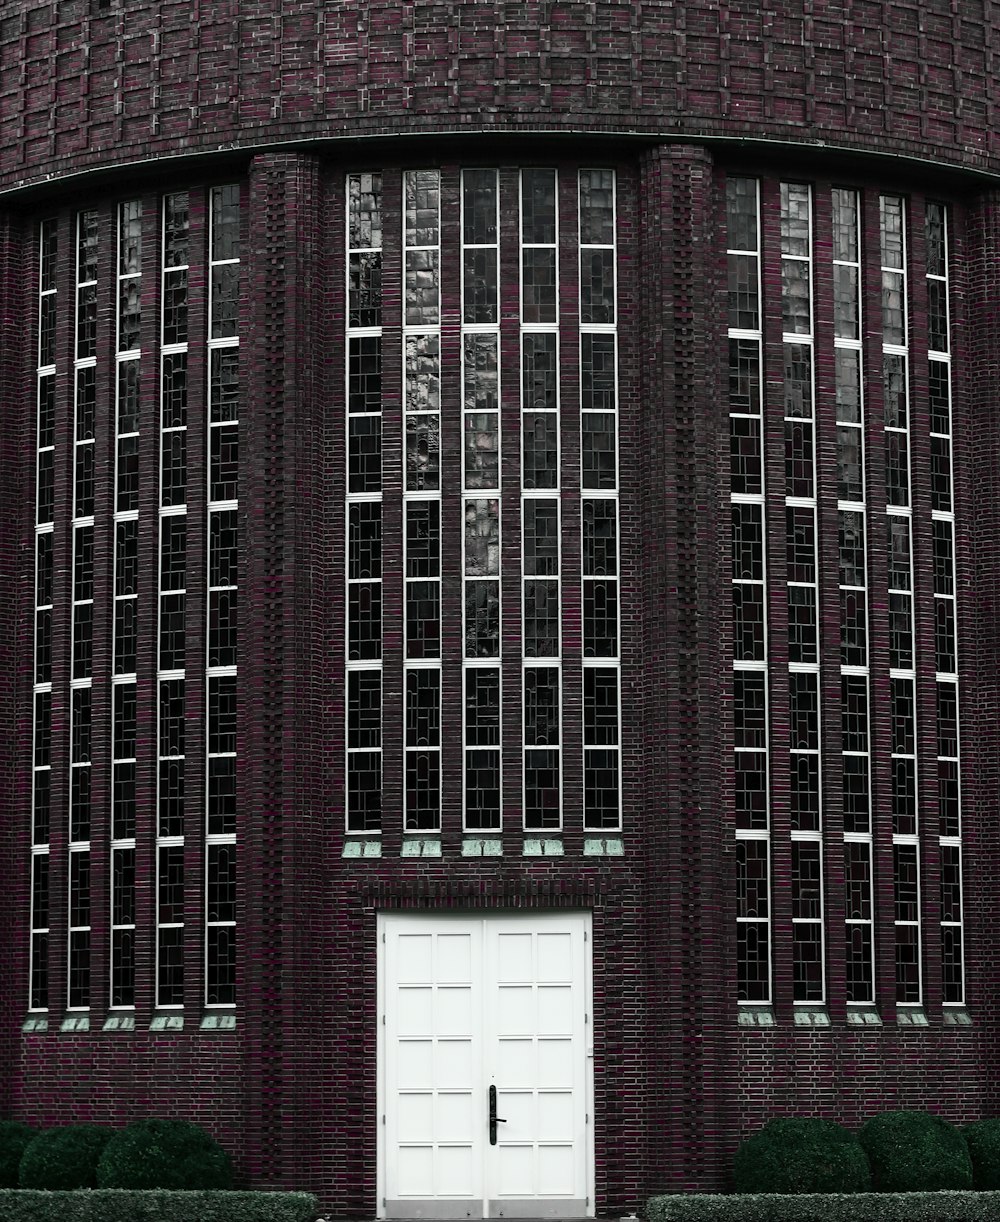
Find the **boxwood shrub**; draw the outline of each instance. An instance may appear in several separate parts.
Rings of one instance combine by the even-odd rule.
[[[105,1147],[97,1167],[97,1186],[101,1188],[144,1189],[225,1190],[232,1187],[232,1166],[229,1156],[216,1141],[197,1125],[181,1120],[148,1119],[137,1121],[115,1134]]]
[[[799,1195],[675,1195],[654,1197],[648,1202],[646,1214],[649,1222],[995,1222],[1000,1216],[1000,1192],[943,1192],[889,1194],[883,1193]]]
[[[967,1126],[962,1131],[967,1143],[972,1165],[974,1188],[982,1190],[1000,1190],[1000,1119],[985,1119]]]
[[[19,1168],[24,1151],[37,1134],[37,1130],[18,1121],[0,1121],[0,1188],[17,1188],[19,1181]]]
[[[35,1136],[25,1149],[20,1162],[19,1183],[21,1188],[68,1190],[96,1187],[96,1167],[105,1147],[116,1131],[112,1128],[90,1124],[76,1124],[45,1130]]]
[[[831,1121],[817,1118],[784,1118],[773,1120],[739,1147],[734,1160],[734,1179],[737,1193],[796,1193],[863,1192],[871,1188],[871,1176],[867,1157],[856,1137],[845,1128]]]
[[[857,1136],[869,1159],[876,1191],[905,1193],[968,1189],[973,1185],[972,1166],[966,1141],[959,1130],[938,1116],[921,1111],[897,1111],[878,1114],[863,1125]]]
[[[0,1217],[5,1222],[310,1222],[317,1214],[316,1197],[304,1193],[211,1191],[201,1192],[99,1190],[70,1192],[25,1190],[0,1190]]]

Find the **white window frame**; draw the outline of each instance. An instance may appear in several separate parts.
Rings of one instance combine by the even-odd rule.
[[[216,666],[210,663],[210,639],[211,593],[237,590],[237,585],[211,586],[211,527],[213,514],[239,510],[238,499],[211,500],[211,470],[212,436],[214,430],[239,426],[239,420],[213,421],[212,386],[212,354],[223,349],[238,350],[240,346],[240,335],[217,337],[213,334],[213,273],[216,267],[241,265],[241,256],[221,260],[215,257],[214,201],[217,194],[231,188],[230,184],[211,188],[208,195],[208,268],[206,404],[206,547],[205,551],[207,562],[206,584],[209,595],[206,601],[205,616],[206,665],[205,674],[205,761],[203,782],[207,817],[207,799],[209,791],[209,768],[211,758],[235,757],[235,752],[210,754],[208,750],[211,728],[209,724],[210,712],[208,694],[212,679],[222,677],[236,677],[239,669],[236,665]],[[219,928],[236,929],[236,920],[208,920],[209,863],[211,846],[221,844],[237,846],[237,833],[209,833],[206,818],[201,887],[201,899],[205,916],[202,938],[202,1004],[206,1010],[233,1011],[237,1002],[220,1003],[209,1000],[209,976],[210,968],[209,939],[211,930]]]
[[[381,611],[380,636],[384,636],[381,626],[385,616],[383,570],[381,566],[378,578],[352,578],[350,570],[351,558],[351,516],[353,507],[363,504],[383,505],[383,491],[355,493],[350,491],[350,366],[352,341],[376,337],[381,343],[384,326],[352,326],[350,320],[350,272],[352,255],[380,253],[382,246],[355,246],[351,244],[351,180],[362,176],[351,171],[345,177],[344,244],[344,293],[346,311],[343,387],[345,410],[345,431],[348,435],[345,456],[345,540],[343,568],[345,596],[344,664],[345,668],[344,722],[344,828],[346,836],[381,837],[385,813],[383,808],[378,828],[351,828],[350,823],[349,794],[352,773],[351,762],[354,755],[378,756],[380,777],[384,776],[384,664],[381,647],[377,659],[351,659],[349,655],[351,588],[355,586],[378,587],[381,593],[380,602]],[[380,701],[379,747],[351,748],[350,674],[366,672],[377,673],[379,677]],[[378,418],[381,433],[384,414],[380,406],[379,412],[364,412],[365,418]],[[384,511],[380,520],[384,532]]]
[[[747,179],[755,184],[757,245],[753,250],[727,245],[727,257],[750,255],[756,259],[757,276],[758,328],[727,327],[727,341],[740,340],[756,343],[758,352],[758,414],[730,413],[730,416],[757,420],[760,428],[761,450],[761,493],[730,493],[730,503],[760,506],[762,532],[761,579],[732,578],[732,585],[759,587],[763,606],[764,655],[762,661],[733,659],[733,672],[748,671],[765,674],[765,706],[764,710],[765,744],[763,749],[736,749],[735,754],[763,755],[766,769],[765,790],[767,805],[767,826],[760,829],[735,829],[735,839],[764,841],[767,845],[767,918],[736,916],[737,924],[755,925],[764,929],[768,947],[768,973],[766,996],[759,998],[736,1000],[740,1007],[760,1008],[772,1004],[773,994],[774,962],[772,930],[773,910],[773,875],[770,850],[771,838],[771,756],[770,689],[768,654],[769,624],[767,592],[769,588],[766,539],[767,521],[767,492],[764,447],[765,430],[763,325],[764,305],[762,285],[761,212],[760,179]]]
[[[586,251],[610,250],[614,285],[614,321],[610,323],[581,323],[578,343],[581,373],[584,336],[611,335],[614,349],[615,423],[615,489],[584,489],[582,485],[582,443],[581,448],[580,497],[581,505],[579,546],[583,557],[584,508],[587,501],[608,501],[614,504],[615,532],[615,576],[589,577],[581,571],[582,607],[586,601],[584,592],[588,581],[613,582],[616,592],[616,635],[617,651],[613,656],[588,658],[584,641],[582,670],[614,670],[617,676],[616,707],[617,732],[615,746],[587,743],[587,710],[585,696],[586,673],[581,674],[582,741],[583,805],[582,818],[584,830],[596,833],[613,833],[622,831],[622,766],[623,762],[621,692],[621,589],[621,524],[619,486],[620,436],[619,428],[618,307],[618,275],[617,223],[618,219],[617,174],[612,169],[612,244],[583,243],[581,175],[589,170],[586,166],[577,173],[577,221],[580,240],[578,254],[578,302],[582,301],[583,268]],[[613,825],[590,825],[587,821],[587,757],[590,750],[613,753],[617,760],[617,819]],[[581,405],[581,442],[584,412]]]
[[[461,696],[462,754],[462,825],[464,833],[476,835],[498,834],[502,831],[504,814],[503,669],[503,590],[502,586],[503,528],[501,475],[503,458],[502,415],[502,386],[499,297],[500,293],[500,189],[499,170],[493,170],[496,202],[496,242],[491,244],[474,244],[465,242],[466,172],[463,168],[460,183],[460,223],[461,245],[460,305],[461,312],[460,367],[462,406],[461,420],[462,524],[461,560],[462,564],[462,692]],[[467,480],[466,425],[469,416],[484,414],[466,399],[466,339],[478,335],[492,337],[495,345],[497,373],[497,403],[496,412],[498,480],[495,488],[470,488]],[[468,574],[465,517],[468,503],[481,500],[495,501],[497,505],[498,570],[495,577],[472,577]],[[497,270],[497,322],[492,324],[467,322],[465,314],[465,252],[476,250],[495,250]],[[474,669],[497,671],[499,686],[497,746],[485,747],[469,744],[467,692],[467,674]],[[483,658],[472,657],[467,653],[468,625],[467,608],[469,591],[478,581],[494,581],[498,591],[498,615],[501,626],[496,656]],[[469,826],[468,777],[470,756],[485,751],[496,752],[498,762],[499,798],[498,816],[495,827],[486,828]]]
[[[402,430],[403,600],[402,618],[403,634],[402,736],[403,742],[403,834],[436,837],[441,835],[444,791],[442,736],[443,692],[442,688],[443,616],[442,550],[440,544],[443,527],[443,501],[440,477],[438,490],[410,491],[407,487],[407,424],[411,413],[408,402],[407,381],[407,349],[409,340],[429,336],[437,338],[440,386],[442,329],[441,324],[441,177],[440,170],[405,170],[403,174],[402,243]],[[411,578],[407,576],[408,550],[408,515],[411,504],[420,502],[437,503],[439,524],[438,578]],[[410,584],[436,581],[438,588],[439,628],[439,645],[437,658],[409,659],[408,594]],[[407,736],[408,676],[418,670],[433,671],[437,676],[439,711],[438,743],[436,747],[410,743]],[[407,260],[410,253],[434,250],[437,254],[437,290],[436,323],[413,325],[406,322]],[[411,177],[433,173],[437,179],[437,242],[428,246],[408,243],[406,208],[407,185]],[[410,756],[438,756],[438,803],[435,827],[409,827],[408,778]],[[440,433],[440,397],[437,413]],[[411,414],[423,416],[436,413],[419,412]]]
[[[525,243],[524,238],[524,182],[526,170],[519,171],[518,246],[518,289],[519,345],[518,380],[521,488],[519,512],[521,540],[521,624],[522,654],[521,697],[521,731],[522,753],[521,767],[522,829],[526,835],[542,833],[555,834],[563,830],[564,784],[563,752],[564,748],[564,681],[562,663],[562,593],[563,589],[561,475],[562,452],[561,435],[562,415],[560,365],[560,300],[559,217],[560,177],[557,169],[552,169],[555,219],[554,241],[550,243]],[[525,572],[523,536],[525,503],[531,499],[557,502],[558,573],[555,579],[558,603],[558,643],[556,656],[543,658],[527,657],[523,647],[525,636],[525,589],[530,578]],[[527,334],[549,334],[555,336],[556,367],[556,485],[542,490],[526,489],[524,485],[523,456],[524,393],[524,341]],[[555,747],[534,748],[526,746],[526,671],[532,668],[555,669],[559,686],[558,700],[559,744]],[[529,750],[556,751],[559,773],[558,826],[549,827],[529,826],[527,820],[527,754]],[[555,250],[556,319],[550,323],[526,323],[524,317],[524,289],[523,280],[525,253],[527,248]]]

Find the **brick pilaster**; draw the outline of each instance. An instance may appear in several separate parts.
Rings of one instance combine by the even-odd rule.
[[[317,307],[320,188],[318,162],[312,157],[280,154],[259,156],[251,163],[244,254],[247,329],[241,341],[242,402],[240,516],[242,616],[238,801],[243,880],[239,983],[246,1026],[248,1171],[259,1182],[292,1186],[304,1181],[300,1164],[309,1162],[311,1117],[298,1104],[295,1084],[309,1077],[298,1035],[309,1021],[309,925],[296,917],[308,911],[308,871],[301,875],[297,849],[318,837],[311,822],[309,724],[312,715],[306,645],[310,628],[310,568],[294,559],[305,552],[312,529],[308,477],[313,466]]]
[[[724,722],[728,625],[727,601],[718,595],[727,585],[728,521],[723,515],[729,473],[719,465],[727,425],[721,388],[725,335],[720,293],[722,287],[711,156],[701,148],[676,146],[656,148],[643,160],[639,243],[643,286],[641,332],[645,349],[641,396],[645,640],[643,760],[648,891],[650,1124],[650,1162],[661,1188],[682,1189],[715,1187],[714,1153],[721,1135],[720,1059],[725,1025],[735,1023],[735,975],[732,886],[724,844],[732,784]]]

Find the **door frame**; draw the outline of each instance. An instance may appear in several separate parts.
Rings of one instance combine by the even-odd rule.
[[[530,923],[563,916],[584,917],[584,1002],[586,1009],[584,1024],[584,1099],[586,1146],[584,1153],[587,1202],[583,1217],[594,1218],[596,1205],[595,1098],[594,1065],[595,1026],[593,979],[593,914],[590,909],[512,909],[449,911],[394,909],[376,912],[377,978],[376,1011],[376,1188],[377,1192],[376,1219],[386,1219],[387,1154],[386,1097],[386,1028],[383,1022],[386,1000],[386,969],[385,932],[387,920],[409,920],[416,923],[423,919],[456,922],[500,920]],[[471,1222],[489,1216],[488,1185],[483,1181],[483,1215],[470,1215],[464,1202],[443,1200],[426,1217],[467,1219]],[[565,1215],[547,1212],[545,1199],[539,1199],[537,1210],[505,1212],[504,1217],[559,1218]],[[418,1211],[411,1216],[418,1218],[424,1216]]]

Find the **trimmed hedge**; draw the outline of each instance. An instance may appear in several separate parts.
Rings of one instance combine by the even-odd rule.
[[[16,1121],[0,1121],[0,1188],[17,1188],[19,1181],[19,1168],[25,1150],[38,1134],[38,1130]]]
[[[115,1134],[105,1148],[97,1167],[97,1186],[101,1188],[188,1190],[226,1190],[232,1187],[232,1165],[228,1154],[200,1127],[187,1121],[149,1119],[137,1121]]]
[[[858,1134],[858,1139],[868,1156],[872,1171],[873,1185],[877,1191],[904,1193],[971,1189],[973,1184],[972,1165],[965,1139],[957,1128],[936,1115],[917,1111],[895,1111],[876,1115],[864,1124]]]
[[[974,1187],[979,1190],[1000,1190],[1000,1119],[986,1119],[966,1126],[962,1131],[968,1147],[972,1165]]]
[[[855,1136],[847,1129],[831,1121],[817,1118],[782,1118],[770,1121],[763,1129],[743,1142],[737,1151],[734,1162],[734,1180],[737,1193],[856,1193],[871,1190],[871,1175],[867,1156]]]
[[[96,1168],[104,1149],[116,1132],[113,1128],[89,1124],[75,1124],[46,1130],[38,1134],[25,1149],[20,1163],[19,1184],[21,1188],[68,1190],[96,1187]]]
[[[201,1192],[98,1190],[71,1192],[29,1190],[0,1190],[0,1217],[5,1222],[310,1222],[317,1214],[317,1198],[306,1193],[213,1191]]]
[[[650,1198],[646,1212],[649,1222],[995,1222],[1000,1216],[1000,1192],[943,1192],[788,1195],[672,1195]]]

